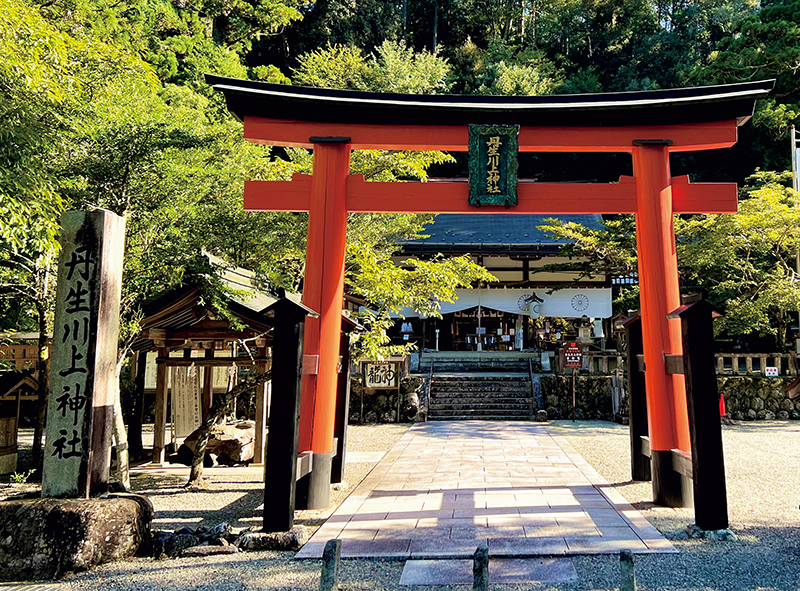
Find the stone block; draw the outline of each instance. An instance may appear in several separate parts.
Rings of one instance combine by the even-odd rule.
[[[133,495],[127,498],[121,497],[97,499],[45,499],[0,501],[0,581],[38,580],[58,578],[71,571],[85,571],[98,564],[127,558],[147,549],[150,541],[150,529],[153,516],[152,506],[145,497]]]
[[[794,410],[795,410],[795,408],[794,404],[791,400],[787,399],[785,399],[781,402],[780,407],[781,409],[790,412]]]
[[[231,545],[224,546],[212,545],[208,545],[206,546],[197,546],[186,548],[178,555],[181,557],[202,557],[227,554],[235,554],[239,552],[239,548]]]
[[[307,542],[309,537],[307,529],[301,526],[295,526],[292,530],[285,532],[266,533],[258,531],[252,531],[244,532],[240,535],[235,544],[241,549],[247,551],[280,550],[285,550],[298,551]]]

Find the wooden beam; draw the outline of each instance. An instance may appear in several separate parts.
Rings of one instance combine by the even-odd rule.
[[[449,213],[474,214],[497,213],[515,214],[580,213],[633,213],[636,206],[635,188],[633,184],[577,183],[545,183],[521,182],[518,186],[518,205],[507,208],[503,206],[486,206],[476,207],[468,203],[469,185],[466,181],[414,183],[389,183],[365,182],[362,175],[349,175],[348,180],[348,210],[354,212],[399,213]]]
[[[684,374],[684,364],[683,355],[669,354],[664,353],[664,357],[666,372],[668,374]]]
[[[249,365],[254,365],[260,362],[268,361],[270,359],[257,357],[252,359],[247,357],[216,357],[212,358],[198,357],[187,358],[167,357],[157,357],[156,363],[160,365],[163,364],[169,367],[178,366],[189,366],[194,365],[198,367],[210,367],[229,366],[235,363],[240,366]]]
[[[316,136],[349,137],[352,149],[468,151],[468,130],[466,126],[346,124],[293,121],[244,116],[244,137],[249,141],[268,145],[313,148],[310,138]],[[520,151],[548,152],[632,152],[634,140],[659,139],[671,140],[670,152],[694,151],[731,147],[737,140],[736,119],[721,122],[667,125],[608,127],[521,127],[519,137]]]
[[[618,183],[548,183],[520,182],[518,186],[518,205],[507,208],[502,206],[488,206],[476,207],[468,204],[469,186],[467,181],[399,182],[367,182],[362,175],[349,175],[347,179],[347,209],[351,212],[394,213],[448,213],[567,214],[608,213],[636,213],[635,183],[633,177],[623,176]],[[308,211],[312,179],[310,175],[295,174],[292,181],[245,181],[244,209],[257,211]],[[737,188],[735,183],[689,183],[687,176],[673,177],[673,213],[733,213],[737,211]]]
[[[706,213],[713,214],[734,213],[738,212],[738,192],[736,183],[690,183],[688,176],[671,177],[672,188],[673,208],[673,213],[688,214]]]

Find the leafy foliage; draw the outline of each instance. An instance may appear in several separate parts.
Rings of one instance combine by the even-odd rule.
[[[678,255],[685,281],[692,282],[707,291],[710,299],[725,309],[728,314],[715,324],[718,331],[728,335],[746,334],[775,335],[779,347],[783,347],[790,313],[800,310],[800,277],[796,266],[800,243],[800,195],[785,185],[791,180],[788,174],[761,172],[750,177],[748,186],[743,189],[739,214],[696,216],[676,222],[676,231],[680,237]]]

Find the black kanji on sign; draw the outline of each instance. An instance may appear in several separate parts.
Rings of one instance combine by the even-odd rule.
[[[78,367],[76,364],[84,358],[84,355],[79,352],[77,345],[71,345],[71,361],[70,366],[60,371],[59,370],[59,375],[64,376],[70,375],[74,373],[87,373],[87,369],[84,367]]]
[[[81,394],[81,384],[75,384],[73,393],[69,385],[64,386],[63,394],[56,399],[58,405],[56,410],[61,413],[61,416],[65,418],[68,412],[73,412],[73,426],[77,426],[80,411],[85,407],[87,401],[87,397]]]
[[[89,290],[83,287],[83,283],[81,281],[77,281],[75,286],[70,286],[69,291],[64,301],[66,302],[65,313],[70,314],[80,312],[90,312],[89,305],[86,296],[89,296]]]
[[[61,436],[53,442],[54,452],[50,455],[56,456],[60,459],[66,459],[72,457],[79,457],[82,453],[77,449],[81,442],[77,430],[73,429],[72,432],[72,437],[68,442],[68,433],[66,429],[62,429],[58,431]],[[67,446],[69,446],[70,450],[66,450]]]
[[[61,342],[64,343],[70,338],[74,341],[80,341],[82,333],[82,343],[85,345],[88,339],[89,325],[89,318],[84,316],[82,326],[79,319],[73,319],[72,328],[68,322],[63,324],[64,333]]]
[[[81,278],[85,280],[89,280],[91,272],[91,266],[94,261],[92,259],[92,252],[85,246],[81,246],[71,253],[71,257],[69,261],[65,263],[65,267],[68,269],[67,280],[71,280],[76,269]]]

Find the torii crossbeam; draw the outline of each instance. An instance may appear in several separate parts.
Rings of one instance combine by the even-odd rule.
[[[320,319],[306,322],[305,354],[318,361],[315,373],[304,371],[299,448],[315,452],[308,494],[308,509],[328,506],[343,292],[347,212],[416,213],[476,213],[532,214],[635,213],[654,502],[673,505],[681,492],[661,490],[664,471],[671,470],[671,449],[690,450],[684,377],[666,372],[665,355],[681,355],[681,322],[667,319],[667,314],[681,305],[672,217],[673,213],[731,213],[737,211],[737,189],[734,183],[690,183],[687,177],[671,177],[669,153],[725,148],[735,145],[738,127],[751,117],[756,100],[767,95],[774,81],[645,92],[534,97],[419,96],[327,90],[273,85],[208,76],[209,85],[224,93],[230,110],[244,122],[245,139],[260,144],[312,148],[315,155],[312,175],[295,175],[291,181],[248,181],[245,185],[245,209],[261,211],[309,211],[309,228],[303,303],[320,314]],[[612,184],[518,182],[518,206],[469,206],[467,182],[392,183],[366,182],[362,175],[350,175],[350,151],[359,149],[467,151],[469,124],[519,124],[519,150],[535,152],[624,152],[632,154],[634,175]]]

